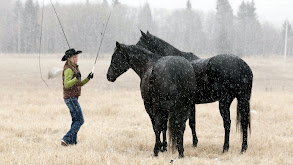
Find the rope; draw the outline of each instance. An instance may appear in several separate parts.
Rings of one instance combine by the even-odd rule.
[[[51,0],[50,1],[56,15],[60,25],[65,38],[68,46],[70,50],[70,46],[66,36],[62,25],[56,10]]]
[[[92,73],[94,73],[94,70],[96,62],[100,52],[103,41],[108,24],[113,10],[115,4],[115,0],[112,0],[112,3],[110,12],[108,17],[106,21],[106,25],[104,23],[102,29],[102,34],[101,32],[102,37],[99,46],[97,56],[96,56],[94,64],[92,69]],[[44,8],[44,0],[43,1],[42,11],[41,26],[40,40],[39,51],[39,67],[42,81],[45,83],[48,88],[49,88],[48,84],[46,82],[43,78],[42,74],[40,58],[41,50],[42,40],[43,26]],[[53,8],[57,18],[60,26],[62,30],[63,34],[65,38],[69,49],[70,49],[70,46],[67,38],[63,27],[61,22],[54,5],[53,6],[52,0],[50,0],[51,4]],[[105,25],[105,29],[104,26],[104,24]]]
[[[41,78],[42,80],[48,88],[49,88],[48,84],[47,84],[42,75],[41,62],[40,58],[41,52],[42,38],[43,25],[43,21],[44,9],[44,0],[43,1],[42,13],[41,22],[41,30],[40,34],[39,49],[39,66]]]
[[[102,32],[101,34],[102,36],[98,50],[97,56],[96,56],[94,64],[93,63],[92,73],[94,73],[94,70],[97,59],[99,55],[100,51],[103,41],[107,27],[112,13],[114,7],[115,1],[116,0],[112,0],[111,10],[110,11],[109,15],[107,19],[105,28],[103,28],[102,27]],[[103,26],[104,27],[104,23]]]

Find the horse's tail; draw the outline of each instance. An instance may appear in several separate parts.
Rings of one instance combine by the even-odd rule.
[[[237,98],[238,103],[237,106],[237,128],[240,128],[242,134],[249,128],[250,133],[251,131],[251,121],[250,108],[250,104],[251,92],[252,88],[253,74],[250,68],[244,61],[241,61],[239,62],[242,68],[241,73],[242,71],[241,78],[241,84],[242,84],[239,90],[239,92]],[[241,125],[241,128],[240,126],[238,125]]]
[[[238,98],[237,113],[237,128],[241,127],[240,128],[241,132],[243,135],[243,131],[248,129],[249,128],[250,133],[251,131],[251,123],[250,118],[251,120],[250,111],[250,101],[244,98],[240,98],[239,100]]]
[[[179,137],[180,133],[180,126],[179,121],[182,120],[178,117],[181,116],[175,112],[177,112],[176,110],[174,111],[170,111],[169,116],[168,124],[169,134],[169,141],[171,145],[172,151],[174,151],[177,147]]]

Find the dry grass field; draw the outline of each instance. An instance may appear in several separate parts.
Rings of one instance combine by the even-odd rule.
[[[60,145],[60,140],[70,127],[71,121],[70,114],[62,98],[62,83],[61,76],[48,80],[47,73],[53,67],[64,67],[60,60],[63,55],[42,55],[41,63],[44,77],[51,88],[47,88],[40,78],[37,55],[1,55],[0,56],[0,83],[0,164],[75,164],[158,164],[170,164],[170,160],[174,160],[172,164],[279,164],[293,164],[293,59],[288,59],[286,63],[276,57],[270,57],[266,59],[258,58],[244,58],[251,67],[254,73],[254,80],[252,97],[251,101],[252,127],[248,143],[248,151],[244,154],[240,155],[241,143],[241,133],[236,131],[236,100],[232,103],[231,110],[232,122],[230,140],[230,149],[228,153],[221,154],[224,138],[223,122],[218,109],[218,103],[197,105],[197,115],[196,119],[199,142],[197,148],[193,148],[190,128],[187,125],[184,137],[185,157],[178,160],[178,153],[170,150],[164,153],[159,153],[158,157],[153,157],[153,150],[155,138],[150,120],[144,108],[139,89],[139,79],[131,69],[113,83],[106,81],[106,73],[111,59],[98,59],[94,79],[82,88],[82,95],[79,100],[84,114],[85,122],[78,135],[78,144],[74,146],[64,147]],[[83,77],[90,72],[94,59],[87,59],[80,55],[79,63]]]

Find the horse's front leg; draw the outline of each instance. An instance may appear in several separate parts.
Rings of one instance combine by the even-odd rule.
[[[154,111],[153,107],[154,108],[150,102],[146,101],[144,101],[145,108],[151,120],[154,132],[155,132],[156,135],[157,134],[156,132],[156,124],[155,119],[156,121],[153,111]],[[162,147],[160,146],[163,146],[160,140],[160,133],[162,132],[160,131],[158,136],[157,135],[156,136],[156,146],[160,148]],[[159,154],[157,153],[156,155],[156,153],[153,155],[157,156]],[[159,137],[158,139],[157,137]],[[155,150],[154,151],[155,153]]]

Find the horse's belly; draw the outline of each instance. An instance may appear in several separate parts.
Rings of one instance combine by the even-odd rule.
[[[197,84],[197,88],[195,93],[196,93],[195,99],[195,103],[197,104],[210,103],[217,101],[219,101],[223,92],[221,88],[221,85],[217,83],[215,83],[211,85],[205,84]]]
[[[176,105],[174,100],[166,100],[162,101],[159,101],[159,105],[161,109],[162,108],[164,110],[170,111],[171,109],[175,107],[175,105]]]

